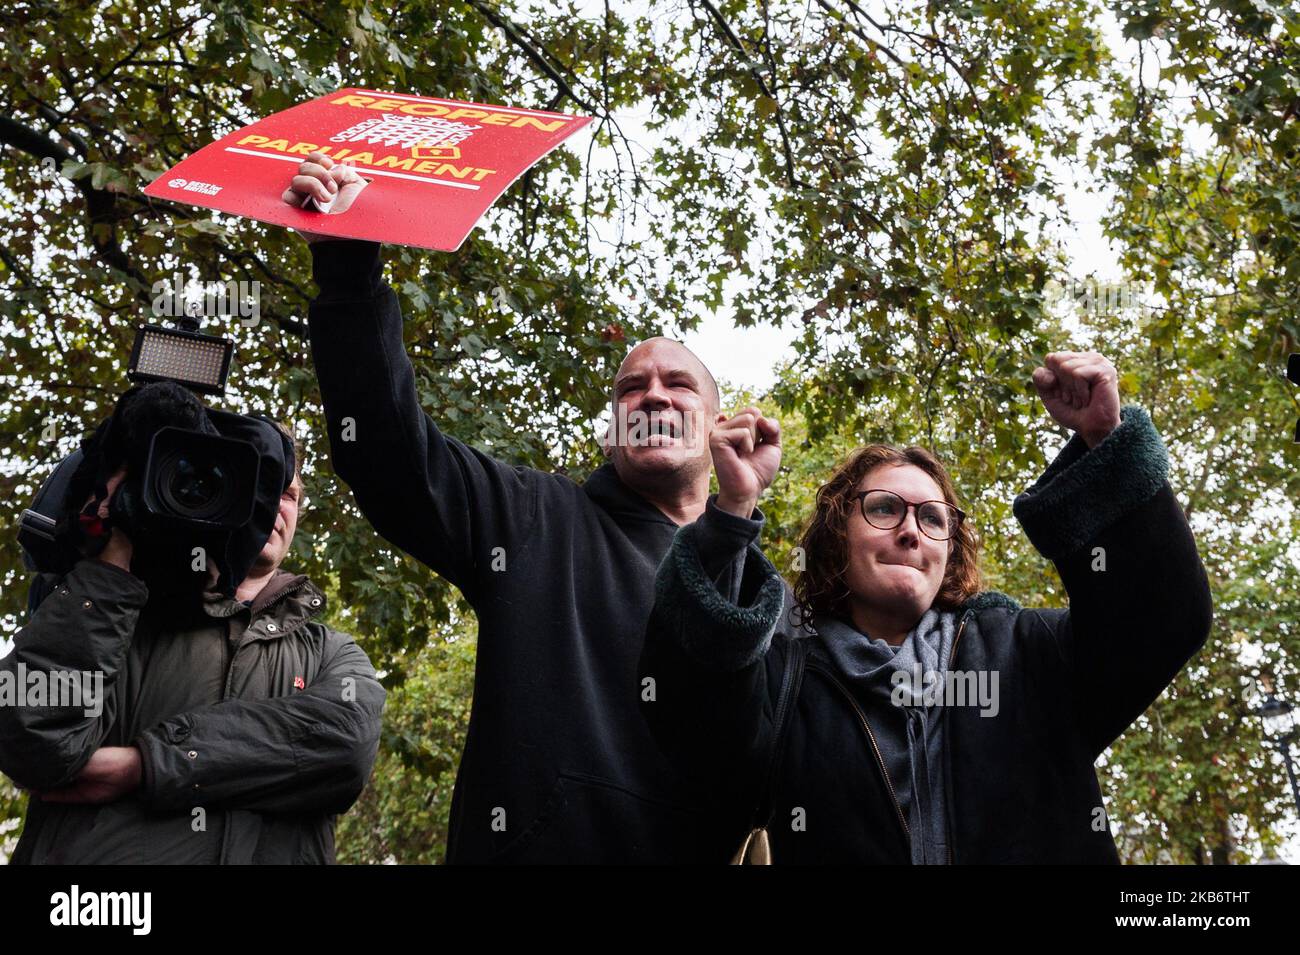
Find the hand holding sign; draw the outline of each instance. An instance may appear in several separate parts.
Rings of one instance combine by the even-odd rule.
[[[312,201],[322,214],[337,214],[347,211],[368,182],[349,165],[336,162],[320,152],[313,152],[299,165],[297,173],[282,196],[283,201],[295,207],[312,208],[307,204]],[[334,239],[340,237],[300,230],[299,234],[309,243]]]

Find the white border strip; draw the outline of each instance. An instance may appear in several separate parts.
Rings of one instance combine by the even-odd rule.
[[[544,111],[505,107],[486,104],[470,103],[466,101],[452,101],[440,99],[399,94],[394,94],[373,90],[357,88],[352,88],[355,92],[373,94],[382,98],[418,102],[430,102],[438,104],[464,108],[468,106],[497,112],[549,117],[569,121],[579,118],[570,115]],[[347,96],[346,89],[338,92]]]
[[[420,182],[476,191],[482,188],[478,185],[460,182],[443,180],[404,173],[374,169],[367,166],[352,166],[355,170],[366,175],[371,175],[406,179]],[[290,156],[234,147],[224,147],[226,151],[240,154],[299,163],[306,160],[305,156]],[[346,159],[340,162],[348,163]]]

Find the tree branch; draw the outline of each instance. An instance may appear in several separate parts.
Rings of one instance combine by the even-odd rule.
[[[539,50],[524,37],[521,30],[495,10],[478,0],[466,0],[467,4],[477,11],[487,20],[502,31],[511,42],[517,47],[549,78],[554,82],[564,94],[585,110],[596,112],[600,112],[576,93],[566,79],[550,64]]]
[[[94,188],[85,178],[73,180],[73,184],[86,200],[89,239],[98,256],[108,265],[135,280],[139,285],[135,296],[145,302],[149,300],[147,279],[133,264],[120,246],[116,232],[116,196],[106,190]],[[74,159],[73,155],[59,145],[33,129],[4,116],[0,116],[0,142],[39,158],[50,158],[61,162]],[[107,234],[100,233],[96,226],[107,226]]]
[[[762,93],[774,102],[778,130],[782,143],[785,160],[787,177],[792,188],[798,188],[799,184],[795,170],[795,162],[782,107],[773,88],[769,87],[758,70],[748,65],[747,70],[754,79]],[[713,3],[708,0],[700,0],[701,4],[710,14],[728,41],[746,60],[750,60],[750,54]]]

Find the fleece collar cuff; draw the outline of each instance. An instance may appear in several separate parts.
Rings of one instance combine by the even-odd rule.
[[[762,582],[751,605],[744,608],[724,598],[704,571],[698,553],[694,524],[687,524],[676,533],[668,558],[661,566],[656,579],[656,595],[659,606],[664,611],[661,622],[680,634],[683,650],[699,664],[711,669],[732,672],[743,669],[761,658],[768,648],[784,605],[784,584],[779,574],[757,545],[751,544],[746,552],[746,576],[756,572]]]
[[[962,610],[979,611],[991,609],[1005,609],[1015,612],[1022,609],[1022,605],[1012,597],[998,591],[981,591],[970,598],[962,605]]]
[[[1091,451],[1079,435],[1075,434],[1034,484],[1015,498],[1012,509],[1034,547],[1045,557],[1056,562],[1092,541],[1098,534],[1153,497],[1165,483],[1168,472],[1168,453],[1147,412],[1137,405],[1128,405],[1121,410],[1121,424]]]

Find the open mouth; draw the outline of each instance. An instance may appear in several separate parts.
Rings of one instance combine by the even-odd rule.
[[[679,442],[682,437],[682,422],[675,416],[652,413],[650,419],[647,430],[646,446],[660,446]]]

